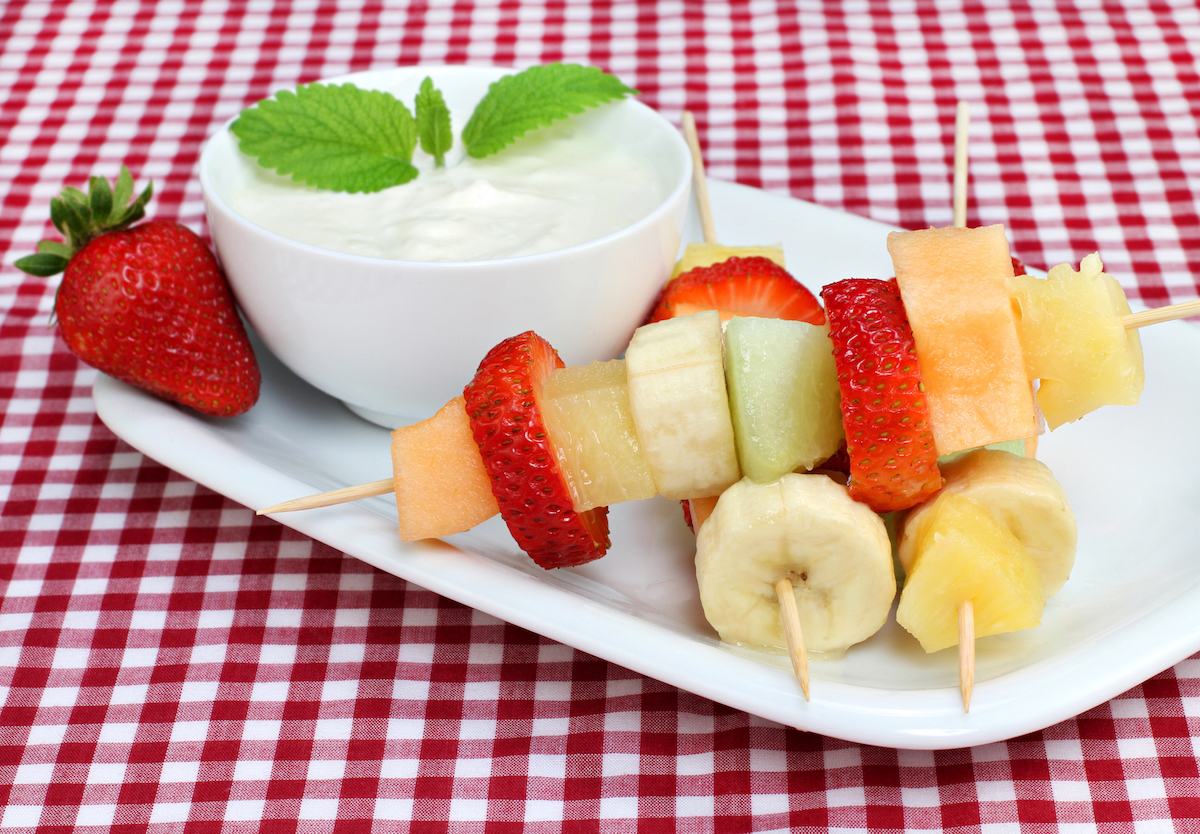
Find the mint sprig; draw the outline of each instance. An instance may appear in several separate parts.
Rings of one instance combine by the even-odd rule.
[[[435,88],[431,78],[425,77],[415,101],[416,124],[421,148],[424,152],[434,157],[436,167],[444,167],[444,156],[452,145],[453,139],[450,114],[441,92]]]
[[[478,105],[463,130],[462,138],[467,154],[475,158],[486,157],[499,151],[526,133],[583,112],[587,109],[638,92],[596,67],[556,63],[532,67],[520,73],[503,77],[490,85],[488,92]]]
[[[418,171],[411,161],[417,143],[441,167],[453,141],[449,108],[429,77],[424,79],[415,101],[416,118],[403,103],[388,93],[361,89],[349,84],[334,85],[312,84],[299,86],[295,93],[284,91],[243,111],[230,127],[242,150],[270,170],[316,188],[353,193],[378,191],[416,179]],[[525,134],[600,105],[638,92],[598,68],[559,63],[533,67],[493,82],[463,129],[462,139],[467,154],[478,159],[498,152]]]
[[[410,160],[418,139],[415,118],[403,103],[387,93],[362,89],[349,85],[302,84],[294,93],[283,91],[243,111],[231,127],[242,151],[258,159],[260,164],[292,179],[317,188],[354,193],[376,191],[413,180],[419,173]]]

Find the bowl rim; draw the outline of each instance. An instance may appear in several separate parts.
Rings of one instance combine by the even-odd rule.
[[[694,172],[691,151],[680,130],[656,110],[633,98],[627,98],[613,104],[624,104],[645,111],[658,121],[683,161],[683,169],[678,181],[668,195],[650,212],[636,221],[604,236],[570,246],[534,254],[467,261],[425,261],[388,258],[344,252],[299,241],[265,228],[233,209],[216,188],[210,172],[214,143],[220,136],[231,134],[230,127],[242,111],[227,119],[205,142],[198,162],[199,178],[207,215],[216,208],[235,222],[272,243],[293,247],[306,254],[345,260],[350,263],[402,266],[448,272],[477,270],[490,264],[502,264],[508,267],[535,263],[604,246],[618,237],[635,234],[644,228],[657,225],[663,216],[672,211],[690,189]],[[403,70],[464,72],[475,71],[500,71],[496,78],[521,71],[519,67],[477,64],[412,64],[364,70],[318,79],[310,83],[348,83],[357,77]],[[271,96],[282,90],[294,90],[297,84],[272,91]],[[206,217],[211,232],[213,223]]]

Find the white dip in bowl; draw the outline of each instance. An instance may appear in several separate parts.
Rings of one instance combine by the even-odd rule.
[[[246,318],[268,348],[293,372],[370,420],[392,427],[426,418],[463,389],[488,349],[507,337],[533,329],[553,344],[568,365],[619,356],[668,276],[678,250],[690,191],[691,163],[686,144],[674,126],[634,99],[608,104],[532,134],[485,160],[465,159],[457,136],[490,83],[513,70],[461,66],[395,68],[325,80],[392,92],[411,109],[420,81],[430,75],[451,109],[455,141],[443,170],[418,148],[412,162],[421,170],[417,180],[372,194],[334,193],[306,187],[266,170],[240,151],[227,123],[206,145],[200,163],[201,184],[216,250]]]
[[[475,261],[524,256],[562,249],[612,234],[650,214],[665,199],[664,185],[645,159],[597,129],[599,112],[584,114],[542,130],[492,156],[481,159],[466,157],[457,141],[442,168],[435,167],[431,158],[419,152],[413,158],[421,173],[410,183],[367,194],[338,193],[304,187],[265,169],[241,154],[229,198],[231,208],[256,224],[291,239],[342,252],[381,258],[420,261]]]

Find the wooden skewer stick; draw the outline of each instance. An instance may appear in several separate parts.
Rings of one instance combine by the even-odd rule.
[[[954,177],[954,226],[962,228],[966,226],[969,105],[966,101],[959,101],[956,113]],[[969,712],[975,667],[975,635],[973,605],[971,600],[960,603],[958,610],[959,640],[958,644],[960,688],[965,712]]]
[[[257,511],[256,515],[262,515],[311,509],[350,502],[374,496],[394,492],[395,484],[393,477],[376,481],[291,500]]]
[[[962,101],[957,104],[956,115],[953,199],[953,226],[962,228],[966,226],[968,165],[969,102]],[[1174,320],[1200,315],[1200,299],[1126,315],[1121,322],[1126,329],[1133,329]]]
[[[694,190],[705,243],[716,243],[717,239],[706,182],[706,175],[693,114],[689,111],[684,111],[682,118],[683,131],[692,155]]]
[[[787,641],[790,658],[794,672],[803,692],[805,699],[809,701],[809,692],[810,686],[806,651],[803,634],[794,595],[794,589],[790,579],[785,577],[778,580],[774,586],[779,600],[781,616]]]
[[[958,609],[959,621],[959,670],[960,686],[965,714],[969,713],[975,670],[975,634],[973,604],[971,600],[961,602]]]
[[[779,600],[781,617],[787,641],[791,663],[806,700],[809,699],[810,682],[805,644],[792,584],[789,578],[785,577],[778,580],[774,586]],[[694,175],[694,190],[705,242],[716,244],[717,240],[707,188],[705,170],[693,115],[690,111],[684,111],[682,121],[684,135],[692,155]]]
[[[967,172],[969,117],[969,102],[959,101],[956,110],[953,200],[953,226],[960,228],[966,227],[967,205]]]
[[[1149,310],[1125,316],[1122,322],[1126,329],[1138,328],[1154,324],[1200,315],[1200,299]]]

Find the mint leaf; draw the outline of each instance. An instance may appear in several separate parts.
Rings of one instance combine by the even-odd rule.
[[[417,139],[415,120],[406,106],[390,94],[344,85],[309,84],[300,86],[295,93],[284,91],[243,111],[231,127],[242,151],[256,158],[261,165],[312,187],[345,192],[374,192],[415,179],[419,171],[410,163]]]
[[[425,77],[415,101],[416,124],[422,151],[435,157],[435,167],[444,167],[444,154],[450,149],[453,140],[450,115],[441,92],[434,87],[431,78]]]
[[[541,66],[535,66],[517,74],[506,76],[491,84],[487,93],[477,106],[462,133],[462,140],[469,156],[480,158],[496,153],[529,131],[546,126],[592,107],[638,93],[612,76],[595,67],[557,63]]]

